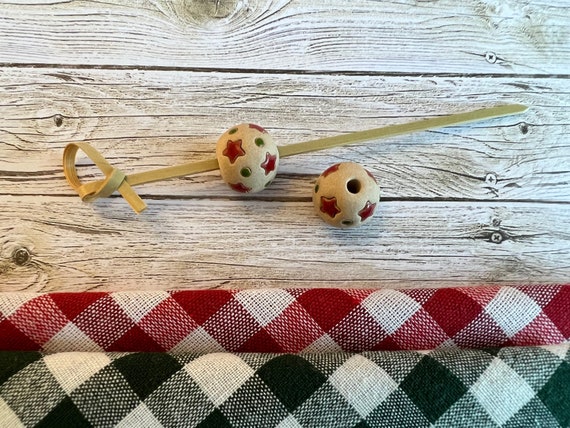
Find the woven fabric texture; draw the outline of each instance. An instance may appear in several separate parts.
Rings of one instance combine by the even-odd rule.
[[[470,348],[558,344],[566,342],[570,337],[570,285],[526,287],[478,287],[474,288],[350,290],[332,289],[286,289],[181,291],[173,292],[53,293],[0,293],[0,350],[38,350],[51,353],[70,351],[103,352],[118,351],[154,351],[176,353],[201,352],[241,352],[314,353],[346,351],[351,352],[386,350],[416,350],[446,347]]]
[[[525,427],[529,426],[564,427],[570,425],[570,365],[569,344],[544,347],[510,347],[479,350],[442,349],[428,352],[403,351],[315,354],[259,354],[221,353],[199,354],[137,353],[48,353],[0,351],[0,422],[3,427],[34,426],[80,427],[84,426],[153,427],[167,426],[230,427],[430,427]]]

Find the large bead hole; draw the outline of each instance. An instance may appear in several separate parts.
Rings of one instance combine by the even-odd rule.
[[[352,179],[348,181],[346,185],[348,192],[355,194],[359,193],[361,189],[361,184],[359,180],[355,179]]]

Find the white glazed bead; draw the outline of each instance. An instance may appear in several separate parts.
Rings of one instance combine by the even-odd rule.
[[[216,155],[223,180],[233,189],[241,193],[256,192],[264,189],[275,178],[279,162],[279,152],[271,136],[260,126],[245,123],[232,127],[219,138],[216,147]]]
[[[356,227],[369,221],[372,216],[380,198],[380,189],[374,177],[358,163],[346,162],[333,165],[322,173],[316,182],[313,194],[313,201],[316,212],[325,222],[336,227],[343,228]]]

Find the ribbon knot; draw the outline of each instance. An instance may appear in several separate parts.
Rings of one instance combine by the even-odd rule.
[[[83,201],[87,202],[91,202],[101,197],[108,197],[116,191],[119,192],[137,214],[145,210],[146,205],[134,190],[128,180],[128,177],[120,170],[111,166],[105,158],[95,149],[90,145],[86,143],[72,143],[66,146],[63,155],[63,159],[64,173],[70,185],[76,190]],[[90,158],[101,171],[105,175],[105,179],[82,184],[78,177],[75,163],[77,153],[80,149]]]

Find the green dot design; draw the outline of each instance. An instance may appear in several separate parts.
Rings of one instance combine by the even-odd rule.
[[[255,144],[259,147],[265,146],[264,145],[265,143],[263,139],[261,138],[256,138],[255,140]]]
[[[252,176],[251,175],[252,172],[250,168],[246,167],[244,169],[243,167],[240,171],[241,176],[246,177]]]
[[[317,183],[314,188],[314,192],[317,193],[319,189],[319,185]]]
[[[230,135],[231,135],[237,132],[238,130],[237,128],[233,128],[229,130],[228,133]]]

